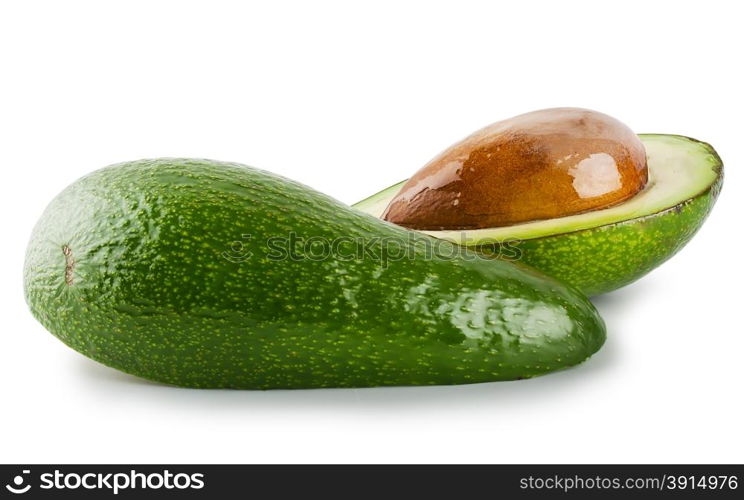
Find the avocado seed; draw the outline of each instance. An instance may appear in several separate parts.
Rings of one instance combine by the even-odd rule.
[[[554,108],[527,113],[488,126],[447,149],[423,167],[407,181],[385,210],[383,219],[408,228],[427,230],[443,230],[489,228],[560,217],[606,208],[629,199],[645,187],[648,177],[645,148],[636,134],[620,121],[599,112],[575,108]]]

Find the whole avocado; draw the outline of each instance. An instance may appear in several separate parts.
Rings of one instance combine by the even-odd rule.
[[[592,305],[580,292],[532,270],[506,262],[487,261],[455,245],[388,224],[290,180],[239,164],[196,159],[153,159],[119,164],[96,171],[72,184],[51,202],[33,231],[24,268],[25,297],[35,317],[66,345],[101,363],[150,380],[187,387],[250,389],[452,384],[527,378],[580,363],[602,346],[606,328]]]

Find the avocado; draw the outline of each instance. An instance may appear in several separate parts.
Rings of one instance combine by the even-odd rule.
[[[386,223],[295,182],[243,165],[196,159],[151,159],[119,164],[96,171],[72,184],[50,203],[32,233],[24,269],[25,297],[35,318],[66,345],[103,364],[154,381],[188,387],[249,389],[454,384],[527,378],[580,363],[600,348],[605,338],[605,325],[590,302],[578,291],[524,266],[485,258],[460,246]]]
[[[723,166],[720,158],[710,145],[691,138],[676,135],[640,134],[640,138],[646,150],[648,166],[648,182],[642,190],[624,202],[603,209],[567,216],[500,227],[453,231],[423,231],[430,235],[460,244],[487,254],[520,261],[578,288],[590,296],[612,291],[637,280],[667,260],[686,244],[698,230],[714,205],[723,183]],[[406,182],[402,182],[384,190],[354,205],[357,210],[379,217]]]

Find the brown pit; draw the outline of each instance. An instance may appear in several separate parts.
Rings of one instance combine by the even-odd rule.
[[[604,208],[627,200],[644,188],[648,178],[645,149],[637,135],[620,121],[601,113],[580,108],[554,108],[527,113],[488,126],[447,149],[422,168],[408,180],[383,213],[383,220],[414,229],[446,230],[496,227],[571,215]]]

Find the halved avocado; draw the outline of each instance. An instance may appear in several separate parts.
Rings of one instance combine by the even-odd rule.
[[[596,295],[620,288],[640,278],[672,256],[687,243],[700,227],[715,203],[723,182],[723,167],[720,157],[709,144],[690,138],[676,135],[640,134],[648,156],[649,180],[644,189],[627,201],[607,208],[569,216],[493,228],[452,231],[423,231],[427,234],[473,248],[487,254],[502,255],[505,243],[510,248],[505,257],[519,260],[578,288],[588,295]],[[357,210],[380,217],[390,201],[403,186],[405,180],[353,205]]]

